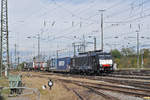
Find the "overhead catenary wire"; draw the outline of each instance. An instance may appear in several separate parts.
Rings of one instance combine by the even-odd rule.
[[[131,19],[123,21],[115,22],[110,22],[113,23],[121,23],[119,24],[124,23],[130,23],[138,20],[141,19],[145,18],[150,16],[150,14],[147,14],[145,15]]]
[[[65,7],[54,0],[53,0],[54,4],[63,9],[67,12],[73,16],[71,17],[75,17],[81,20],[83,20],[87,21],[87,19],[88,18],[84,18],[80,16],[78,16],[82,13],[78,13],[78,15],[74,13],[70,10]],[[91,21],[95,22],[95,20],[90,20],[92,19],[88,20],[89,21]]]
[[[136,17],[137,18],[141,18],[145,16],[146,15],[137,17],[139,15],[140,15],[141,12],[136,13],[135,15],[124,18],[122,21],[118,21],[106,22],[104,23],[114,23],[119,24],[124,23],[132,23],[132,21],[130,22],[130,20],[132,20],[131,18]],[[143,10],[143,12],[146,12],[150,10],[150,8]],[[129,20],[129,21],[128,21],[128,20]]]
[[[124,2],[124,0],[122,0],[118,2],[107,8],[104,9],[107,10],[107,11],[112,9],[113,8],[114,8],[118,6]]]
[[[108,14],[106,18],[111,18],[117,16],[130,10],[130,8],[126,8],[128,9],[124,9],[118,12],[113,13],[109,15]],[[134,6],[134,8],[136,8],[142,6],[143,6],[143,4],[150,2],[150,0],[146,0],[141,3]],[[138,1],[136,0],[133,2]],[[130,3],[131,4],[134,2]]]
[[[86,13],[84,12],[89,10],[87,9],[91,9],[91,7],[95,5],[93,5],[95,1],[95,0],[92,2],[91,6],[88,6],[90,7],[84,10],[82,10],[76,14],[74,12],[76,11],[72,11],[68,9],[54,0],[53,0],[54,4],[63,9],[67,12],[71,14],[72,16],[77,18],[81,20],[87,21],[87,20],[88,19],[88,21],[91,21],[96,22],[95,20],[90,20],[92,19],[89,20],[90,19],[88,18],[84,18],[79,15],[84,13]],[[122,0],[114,4],[107,8],[104,9],[107,10],[108,10],[116,7],[124,1]],[[97,13],[96,15],[98,15]]]
[[[71,34],[74,34],[74,32],[71,31],[77,31],[80,30],[80,28],[77,28],[80,24],[79,22],[75,24],[74,28],[72,28],[72,26],[67,28],[59,31],[59,32],[56,33],[60,33],[61,32],[61,34],[56,34],[56,35],[50,37],[50,41],[51,39],[56,38],[54,40],[56,40],[58,38],[58,39],[61,39],[59,37],[61,37],[63,34],[67,34],[67,35],[70,34],[71,35]],[[112,6],[105,9],[111,9],[111,7],[113,8],[117,6],[117,3],[111,6]],[[91,22],[88,19],[84,18],[84,21]],[[82,29],[85,29],[86,28],[86,26],[84,27],[84,26],[82,26]],[[131,22],[137,21],[138,19],[136,19],[134,21],[131,21]],[[129,20],[132,20],[130,16]],[[106,29],[109,29],[109,27],[106,27]],[[44,16],[44,14],[43,15],[41,15],[41,17]],[[143,20],[144,18],[147,18],[143,16]],[[84,11],[84,10],[88,10],[88,9],[85,9],[83,10]],[[142,17],[140,18],[139,19],[142,19]],[[120,4],[121,4],[121,1],[120,1]],[[93,23],[92,25],[96,23]],[[109,26],[112,27],[112,25]],[[144,12],[145,10],[142,11]],[[79,14],[79,16],[81,15]],[[95,16],[99,14],[97,14]],[[79,19],[80,17],[78,17]],[[128,23],[130,23],[129,21]],[[89,24],[89,26],[91,25]],[[119,4],[119,1],[118,4]],[[81,11],[82,12],[82,10]],[[119,28],[119,26],[118,27]],[[64,33],[62,34],[62,33]],[[115,34],[117,34],[115,33]],[[142,3],[141,3],[142,4]],[[141,5],[142,6],[142,5]],[[92,7],[92,6],[91,6]],[[138,7],[138,6],[137,6]],[[56,7],[57,8],[57,7]],[[45,11],[46,12],[46,11]],[[73,12],[72,12],[73,13]],[[71,14],[71,13],[70,13]],[[114,16],[115,17],[115,16]],[[147,16],[148,17],[148,16]],[[92,18],[92,17],[91,17]],[[138,17],[137,17],[138,18]],[[82,20],[82,19],[81,20]],[[128,20],[127,20],[128,21]],[[84,23],[84,22],[83,22]],[[121,23],[120,23],[121,24]],[[77,28],[77,29],[76,28]],[[60,36],[59,36],[60,35]]]
[[[61,36],[66,35],[66,32],[68,32],[69,30],[72,30],[71,32],[69,32],[69,35],[72,31],[75,31],[75,30],[77,31],[77,30],[80,30],[82,28],[78,27],[77,29],[74,29],[72,28],[72,26],[69,27],[67,28],[59,31],[58,33],[62,32],[61,33],[65,33],[65,34],[61,34]],[[90,23],[90,24],[84,26],[86,28],[88,26],[92,25],[92,24],[95,24],[95,23]],[[77,23],[74,26],[75,27],[80,25],[80,23]],[[55,38],[54,41],[57,37],[56,37],[57,35],[52,38]],[[95,15],[94,16],[90,16],[89,18],[94,17]],[[73,30],[72,29],[73,29]],[[59,37],[59,36],[58,36]]]

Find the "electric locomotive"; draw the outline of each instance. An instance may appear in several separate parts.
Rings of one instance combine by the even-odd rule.
[[[79,55],[77,56],[73,56],[75,57],[71,58],[70,71],[73,73],[87,73],[89,74],[98,73],[98,74],[106,72],[112,72],[113,70],[113,62],[112,57],[110,53],[103,52],[100,50],[96,51],[91,51],[83,53],[79,53]]]

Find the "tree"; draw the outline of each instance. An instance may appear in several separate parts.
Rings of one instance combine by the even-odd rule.
[[[144,57],[146,58],[150,56],[150,50],[148,49],[143,49],[144,53]]]
[[[18,70],[22,70],[23,69],[26,62],[23,62],[17,66],[17,68]]]
[[[111,53],[114,58],[121,58],[121,54],[119,50],[115,49],[116,50],[112,50]]]
[[[134,50],[130,48],[122,48],[121,52],[123,56],[133,56],[134,54]]]

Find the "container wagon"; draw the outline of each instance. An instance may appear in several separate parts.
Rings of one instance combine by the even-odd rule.
[[[71,58],[69,57],[65,57],[65,58],[51,59],[50,69],[49,67],[50,71],[59,72],[69,72],[70,70],[70,64]]]

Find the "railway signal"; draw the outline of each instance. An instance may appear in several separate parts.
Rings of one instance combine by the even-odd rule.
[[[50,79],[49,78],[48,84],[50,91],[53,85],[53,81]]]

